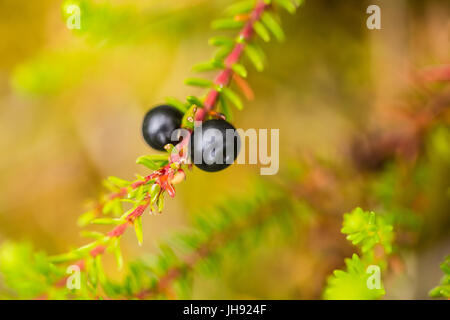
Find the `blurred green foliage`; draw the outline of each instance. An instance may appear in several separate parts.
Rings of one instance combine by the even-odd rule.
[[[445,273],[441,281],[441,284],[430,291],[430,296],[435,298],[439,298],[440,297],[449,299],[450,297],[450,256],[447,256],[440,266],[441,270]]]
[[[341,232],[347,235],[347,239],[360,248],[362,253],[362,259],[354,253],[351,259],[345,259],[347,271],[338,270],[334,271],[332,276],[328,279],[328,283],[323,295],[325,299],[348,299],[365,300],[378,299],[384,295],[385,291],[380,282],[380,288],[370,288],[368,285],[368,280],[371,275],[367,268],[372,265],[377,266],[379,271],[387,269],[387,255],[392,254],[392,245],[394,238],[393,225],[387,223],[383,216],[378,216],[373,212],[367,212],[358,207],[350,213],[344,214],[343,226]],[[382,257],[377,257],[376,248],[377,243],[381,246],[384,252]],[[381,273],[379,276],[381,281]]]
[[[360,259],[357,254],[354,254],[351,259],[349,258],[345,260],[347,271],[336,270],[333,275],[328,281],[328,286],[325,290],[324,295],[324,299],[333,300],[333,299],[344,300],[373,300],[378,299],[385,294],[385,289],[372,289],[368,288],[367,281],[370,275],[366,272],[367,266]]]

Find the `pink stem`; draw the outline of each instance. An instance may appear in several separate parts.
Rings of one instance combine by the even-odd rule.
[[[260,0],[250,14],[250,17],[239,34],[241,41],[235,45],[233,49],[224,61],[225,65],[225,69],[221,71],[214,81],[214,84],[219,87],[223,87],[228,86],[233,75],[232,65],[239,61],[245,48],[245,42],[251,38],[253,34],[253,29],[255,22],[259,20],[264,11],[270,6],[262,0]],[[195,115],[195,121],[203,121],[208,113],[213,110],[218,100],[220,93],[215,89],[210,89],[204,102],[204,108],[199,108]]]

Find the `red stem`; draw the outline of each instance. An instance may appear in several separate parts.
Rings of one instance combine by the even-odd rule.
[[[245,48],[245,41],[248,41],[252,37],[254,24],[258,21],[263,13],[269,6],[263,0],[259,0],[252,12],[251,12],[248,20],[239,34],[240,42],[235,45],[233,49],[224,61],[225,65],[225,69],[221,71],[214,81],[214,84],[219,87],[223,87],[228,86],[232,78],[233,74],[232,66],[239,61]],[[210,89],[204,102],[204,107],[198,110],[195,115],[195,121],[203,121],[208,113],[213,110],[218,100],[220,93],[215,89]]]

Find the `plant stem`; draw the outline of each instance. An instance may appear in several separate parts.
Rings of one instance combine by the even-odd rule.
[[[225,69],[220,72],[214,81],[215,86],[221,88],[229,85],[230,82],[234,73],[232,66],[239,61],[245,48],[245,42],[252,38],[254,25],[261,17],[264,12],[270,5],[265,3],[263,0],[259,0],[252,11],[248,20],[239,34],[239,40],[224,61],[225,65]],[[204,102],[204,107],[198,110],[195,115],[195,121],[203,121],[210,111],[214,109],[219,97],[220,93],[216,88],[212,88],[208,93]]]

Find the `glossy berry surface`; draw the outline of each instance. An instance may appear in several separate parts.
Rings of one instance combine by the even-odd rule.
[[[179,110],[171,106],[165,105],[161,105],[151,109],[145,116],[142,127],[142,133],[144,138],[148,145],[157,150],[164,151],[164,146],[169,143],[173,143],[177,141],[171,141],[171,137],[172,133],[175,129],[180,128],[183,115]]]
[[[240,148],[240,138],[236,130],[231,124],[224,120],[216,119],[203,122],[201,126],[195,128],[190,141],[190,154],[192,162],[200,169],[209,172],[214,172],[222,170],[231,165],[236,158]]]

